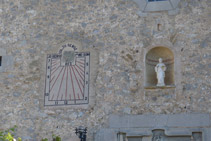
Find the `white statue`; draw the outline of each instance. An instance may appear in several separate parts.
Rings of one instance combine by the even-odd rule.
[[[167,68],[166,69],[166,65],[162,62],[162,58],[159,58],[159,63],[156,65],[155,70],[155,71],[157,75],[157,79],[158,81],[157,86],[165,86],[164,80],[165,76],[165,72]]]

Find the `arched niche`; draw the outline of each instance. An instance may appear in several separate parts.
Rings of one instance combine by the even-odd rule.
[[[165,64],[167,68],[165,72],[165,79],[164,79],[166,87],[167,86],[173,86],[174,84],[174,55],[172,51],[168,48],[166,47],[158,46],[153,48],[148,51],[145,57],[145,86],[148,87],[152,86],[156,86],[157,82],[156,74],[155,70],[155,66],[159,63],[159,58],[161,58],[163,59],[163,63]]]
[[[61,66],[64,66],[69,64],[70,65],[75,65],[75,60],[76,56],[75,58],[76,54],[75,56],[75,50],[71,47],[65,47],[67,48],[63,48],[61,51]]]

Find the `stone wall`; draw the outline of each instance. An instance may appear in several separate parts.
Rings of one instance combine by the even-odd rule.
[[[176,9],[169,11],[143,11],[139,2],[127,0],[0,0],[0,54],[2,57],[2,66],[0,66],[0,129],[6,129],[14,125],[18,126],[17,135],[21,136],[23,140],[38,141],[42,138],[47,137],[50,139],[53,133],[61,136],[63,140],[77,140],[73,129],[81,125],[88,127],[88,141],[93,141],[96,133],[102,128],[108,127],[108,120],[111,115],[170,114],[201,113],[211,114],[211,81],[210,76],[211,62],[210,23],[210,10],[211,4],[210,0],[181,0]],[[75,44],[83,50],[90,50],[93,57],[91,61],[93,71],[92,72],[90,83],[91,92],[89,105],[84,107],[76,106],[44,106],[44,94],[46,66],[46,58],[48,53],[57,53],[61,45],[68,42]],[[150,49],[159,46],[166,47],[174,52],[174,67],[175,85],[172,87],[159,88],[153,87],[145,88],[145,55]]]

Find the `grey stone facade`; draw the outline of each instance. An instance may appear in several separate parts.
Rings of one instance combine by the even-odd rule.
[[[211,48],[210,10],[211,4],[210,0],[171,0],[155,2],[150,2],[143,0],[0,0],[0,54],[2,61],[0,68],[0,129],[7,129],[15,125],[18,125],[16,136],[20,136],[25,141],[39,141],[43,138],[51,138],[52,134],[60,135],[64,141],[78,141],[73,129],[81,125],[88,127],[87,141],[116,141],[119,131],[130,138],[136,134],[150,137],[160,134],[168,138],[174,135],[184,135],[188,137],[196,138],[202,135],[197,132],[202,133],[203,141],[210,141],[211,137],[210,123],[211,105],[211,72]],[[78,52],[90,52],[90,70],[89,89],[89,103],[84,105],[44,106],[47,54],[58,53],[62,45],[67,43],[74,44],[79,48]],[[165,87],[155,87],[153,77],[153,62],[160,56],[164,56],[164,62],[170,60],[168,74],[169,85]],[[159,51],[155,51],[147,58],[147,54],[155,48],[160,47]],[[165,47],[174,54],[168,56],[168,53],[163,53]],[[137,132],[133,133],[133,128],[137,128]],[[123,115],[118,117],[113,115]]]

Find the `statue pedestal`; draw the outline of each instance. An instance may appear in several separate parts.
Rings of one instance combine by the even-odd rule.
[[[166,86],[164,83],[162,84],[158,84],[155,86],[159,87],[163,87]]]
[[[143,88],[148,89],[168,89],[175,88],[175,85],[166,85],[164,86],[146,86]]]

